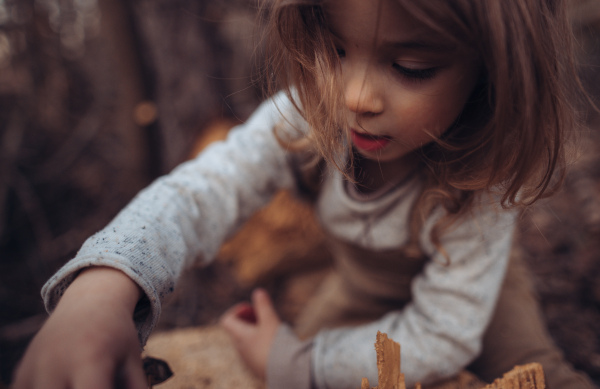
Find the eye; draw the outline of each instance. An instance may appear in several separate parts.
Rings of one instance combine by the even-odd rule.
[[[420,69],[406,67],[398,64],[394,62],[393,68],[404,77],[408,78],[408,79],[420,81],[425,80],[432,79],[436,75],[439,68],[435,67]]]
[[[336,52],[339,58],[344,58],[346,55],[345,50],[339,47],[336,47]]]

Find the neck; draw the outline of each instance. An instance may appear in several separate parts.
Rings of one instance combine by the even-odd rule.
[[[357,182],[357,187],[360,192],[365,193],[372,193],[387,185],[399,183],[408,177],[417,168],[418,162],[417,156],[413,153],[391,161],[382,161],[367,159],[355,153],[354,164],[354,178]]]

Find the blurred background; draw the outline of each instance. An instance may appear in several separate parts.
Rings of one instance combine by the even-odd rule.
[[[262,99],[260,76],[261,25],[257,18],[257,1],[247,0],[0,0],[0,388],[9,384],[12,371],[28,342],[47,317],[39,293],[44,282],[75,253],[85,238],[104,226],[140,189],[187,158],[204,130],[215,123],[244,121]],[[600,135],[598,113],[585,106],[589,128],[585,133],[581,156],[574,164],[562,193],[524,215],[517,249],[532,265],[553,336],[573,363],[600,382]],[[571,0],[572,15],[578,40],[582,80],[593,98],[600,96],[600,0]],[[204,300],[171,312],[182,316],[203,309]],[[173,320],[167,326],[203,324],[209,315],[200,316],[193,320]],[[217,268],[201,270],[197,276],[206,280],[223,277]],[[231,292],[244,295],[243,287]]]
[[[86,237],[103,227],[141,188],[188,157],[195,139],[205,126],[217,119],[244,120],[261,99],[260,87],[253,79],[258,26],[255,22],[257,2],[240,0],[214,1],[200,0],[0,0],[0,377],[6,384],[21,349],[45,318],[39,291],[45,280],[73,255]]]

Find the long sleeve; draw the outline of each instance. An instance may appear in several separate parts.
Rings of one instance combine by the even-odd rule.
[[[143,344],[160,316],[162,299],[171,292],[183,269],[198,258],[205,263],[213,259],[222,243],[254,212],[267,203],[276,190],[292,186],[294,182],[288,154],[272,131],[275,127],[287,122],[290,136],[294,136],[290,123],[282,120],[282,112],[294,113],[288,99],[280,95],[262,104],[248,122],[233,130],[226,141],[213,144],[195,159],[181,165],[170,174],[159,179],[142,192],[105,228],[88,239],[75,257],[53,276],[41,290],[48,311],[52,311],[64,291],[80,270],[90,266],[109,266],[123,271],[142,287],[150,303],[151,313],[137,324]]]
[[[432,258],[412,283],[412,300],[403,310],[391,312],[379,320],[359,327],[325,330],[315,335],[312,352],[312,362],[313,379],[317,388],[342,388],[358,386],[362,377],[367,377],[371,383],[377,381],[376,357],[373,344],[377,331],[384,332],[401,344],[402,370],[406,377],[408,387],[418,382],[427,383],[454,375],[480,353],[482,336],[491,318],[507,266],[515,222],[516,212],[501,211],[492,207],[477,212],[469,222],[462,223],[444,237],[443,246],[450,256],[450,264],[430,246]],[[426,230],[430,229],[435,218],[431,219]]]

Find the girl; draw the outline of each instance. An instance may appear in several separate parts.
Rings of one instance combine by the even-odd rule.
[[[315,208],[330,241],[337,268],[292,328],[281,323],[264,290],[252,294],[257,321],[247,320],[249,306],[240,303],[224,314],[222,321],[247,364],[273,388],[356,388],[363,376],[376,380],[373,340],[378,329],[401,343],[403,367],[409,385],[446,378],[469,366],[486,380],[492,380],[517,363],[542,362],[551,388],[589,388],[593,385],[566,364],[543,328],[524,268],[508,256],[518,208],[532,203],[555,188],[564,167],[563,132],[574,127],[571,85],[576,86],[564,6],[559,0],[377,0],[280,1],[276,2],[269,16],[276,50],[271,55],[272,71],[283,90],[261,106],[246,124],[233,131],[225,142],[213,145],[195,160],[185,164],[141,193],[108,227],[90,238],[75,257],[48,281],[42,292],[51,317],[32,343],[16,375],[15,388],[77,388],[144,387],[136,333],[143,345],[160,314],[161,300],[172,291],[180,273],[197,258],[208,263],[228,236],[279,189],[306,186],[309,171],[320,171]],[[323,159],[325,164],[305,163],[312,156]]]

